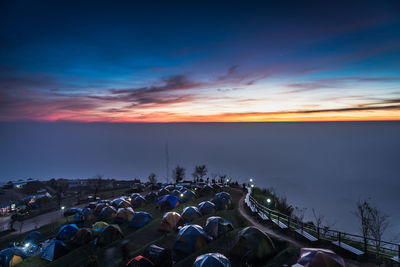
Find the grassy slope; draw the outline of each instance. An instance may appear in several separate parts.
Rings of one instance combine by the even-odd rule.
[[[177,233],[172,233],[165,235],[155,231],[160,223],[163,214],[155,208],[155,204],[151,204],[137,210],[149,212],[153,215],[153,221],[144,227],[137,230],[131,229],[125,224],[120,226],[125,235],[125,240],[130,240],[131,252],[131,256],[139,255],[146,246],[150,244],[155,244],[163,247],[172,249]],[[189,256],[178,261],[175,266],[191,266],[197,256],[205,253],[214,252],[220,252],[228,256],[229,250],[235,240],[236,235],[243,227],[248,226],[248,222],[243,218],[237,210],[239,200],[243,193],[232,190],[230,192],[233,198],[234,209],[226,211],[218,211],[215,215],[220,216],[232,222],[235,228],[235,230],[216,240]],[[117,240],[105,248],[99,248],[91,243],[74,250],[53,262],[44,261],[38,256],[29,258],[17,266],[55,266],[59,267],[66,266],[70,267],[72,266],[85,265],[91,255],[95,256],[99,266],[105,265],[105,260],[104,256],[107,248],[116,247],[116,262],[122,263],[119,250],[122,240]],[[281,252],[265,266],[281,266],[287,259],[288,254],[293,255],[293,253],[287,243],[277,245]],[[191,203],[185,203],[174,210],[181,212],[185,206],[196,205],[202,201],[211,199],[212,195],[202,197]],[[197,219],[191,223],[204,226],[207,218],[214,215],[210,215]],[[233,262],[233,266],[239,266],[239,263]]]

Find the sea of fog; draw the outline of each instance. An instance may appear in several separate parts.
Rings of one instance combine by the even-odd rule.
[[[88,178],[100,173],[109,178],[123,179],[135,177],[145,179],[150,172],[154,172],[163,180],[166,176],[166,143],[168,143],[170,170],[178,164],[186,168],[186,174],[189,179],[196,164],[206,164],[211,174],[224,174],[243,183],[252,177],[257,186],[274,188],[278,194],[286,196],[289,202],[295,206],[307,208],[307,218],[311,219],[312,207],[322,214],[336,228],[352,232],[358,232],[358,225],[353,212],[358,199],[370,198],[375,204],[390,216],[391,226],[387,239],[395,238],[400,232],[400,122],[345,122],[323,123],[243,123],[221,124],[214,123],[196,124],[118,124],[96,123],[44,123],[22,122],[20,123],[0,123],[0,181],[14,180],[29,177],[41,179],[47,179],[55,177],[76,178]]]

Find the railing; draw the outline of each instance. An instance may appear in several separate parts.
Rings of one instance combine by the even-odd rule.
[[[248,188],[248,192],[245,198],[245,202],[249,208],[263,219],[274,220],[276,224],[287,227],[280,227],[291,230],[310,235],[317,240],[323,240],[331,242],[341,247],[345,246],[348,248],[355,248],[354,253],[358,251],[362,253],[378,255],[394,261],[399,262],[400,256],[400,244],[398,244],[381,240],[381,241],[368,237],[365,241],[363,236],[343,232],[323,227],[317,227],[303,222],[284,214],[260,204],[251,196],[251,188]]]

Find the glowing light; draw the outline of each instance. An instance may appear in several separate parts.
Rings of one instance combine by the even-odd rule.
[[[26,243],[25,246],[25,247],[29,247],[30,245],[30,243]]]
[[[271,201],[271,199],[268,198],[267,201],[269,204]]]
[[[63,206],[62,205],[61,210],[64,210],[66,208]]]

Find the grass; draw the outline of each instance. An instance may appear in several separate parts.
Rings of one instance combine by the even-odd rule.
[[[235,229],[188,256],[182,258],[175,255],[176,263],[174,266],[191,266],[197,256],[205,253],[214,252],[219,252],[229,257],[229,250],[233,245],[238,232],[245,227],[249,225],[247,220],[242,217],[237,209],[239,200],[243,193],[237,190],[228,190],[232,196],[234,208],[226,211],[218,211],[214,214],[202,217],[192,222],[192,224],[197,224],[204,227],[207,218],[211,216],[220,216],[230,221],[233,225]],[[53,262],[44,261],[38,256],[28,258],[18,265],[19,267],[30,266],[55,266],[59,267],[86,266],[89,259],[96,262],[98,266],[105,266],[107,260],[105,256],[107,249],[115,248],[114,261],[122,266],[124,262],[119,249],[123,240],[116,240],[111,244],[104,248],[98,247],[91,242],[74,250]],[[144,248],[151,244],[167,248],[172,249],[177,233],[162,234],[156,230],[160,223],[163,213],[156,209],[155,204],[149,204],[142,208],[135,209],[138,211],[145,211],[153,214],[153,221],[144,227],[136,230],[128,227],[127,223],[120,225],[122,230],[125,235],[124,240],[129,241],[131,251],[130,256],[133,257],[141,254]],[[273,240],[280,252],[277,256],[271,259],[272,264],[288,263],[288,259],[294,256],[294,252],[287,243]],[[180,212],[186,207],[192,205],[196,205],[202,201],[209,200],[212,196],[212,194],[200,198],[190,203],[186,203],[177,207],[175,211]],[[52,231],[56,225],[51,226],[45,226],[38,230],[43,231],[46,237],[54,237],[56,233]],[[233,266],[240,266],[239,262],[232,262]],[[279,266],[277,265],[268,265],[263,264],[266,266]],[[92,223],[88,223],[84,226],[88,226]],[[59,221],[57,225],[61,225]]]

